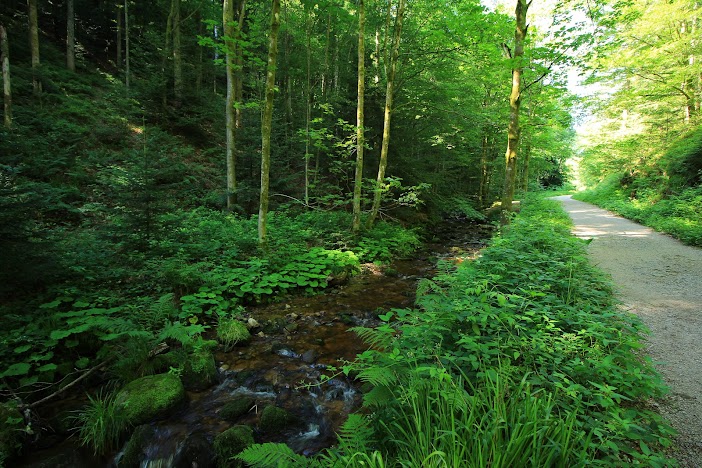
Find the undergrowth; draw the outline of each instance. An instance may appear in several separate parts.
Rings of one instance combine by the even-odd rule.
[[[618,309],[607,280],[587,262],[583,242],[571,236],[569,218],[554,201],[528,199],[518,217],[473,263],[441,264],[442,273],[420,284],[415,310],[395,310],[380,317],[385,322],[380,327],[355,329],[371,347],[338,371],[355,376],[370,387],[363,399],[370,416],[355,415],[352,423],[366,428],[354,432],[353,444],[343,434],[338,447],[310,461],[279,445],[253,446],[240,457],[255,466],[428,466],[432,467],[587,466],[672,466],[662,452],[671,442],[672,429],[648,405],[650,399],[662,396],[666,389],[648,359],[641,356],[641,337],[646,331],[639,319]]]

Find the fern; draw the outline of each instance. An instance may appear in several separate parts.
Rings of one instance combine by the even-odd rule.
[[[174,298],[173,292],[163,295],[159,299],[144,310],[140,311],[140,314],[137,320],[145,329],[156,330],[162,326],[166,322],[176,316],[178,312],[173,302]]]
[[[350,414],[348,418],[341,427],[339,431],[338,437],[340,449],[346,453],[366,451],[368,447],[373,441],[373,431],[367,418],[358,414]]]
[[[391,390],[387,387],[383,386],[377,386],[372,389],[368,392],[363,395],[363,403],[364,407],[380,407],[384,406],[393,401],[395,397]]]
[[[393,334],[395,330],[388,326],[383,326],[376,328],[354,327],[349,330],[355,333],[368,345],[379,350],[384,350],[390,347],[394,338]]]
[[[285,468],[289,467],[300,468],[312,468],[323,466],[316,460],[307,458],[301,455],[296,454],[291,448],[284,444],[278,443],[266,443],[264,444],[256,444],[247,448],[236,457],[254,468]]]
[[[180,321],[172,322],[168,321],[159,334],[158,341],[163,341],[169,339],[177,341],[184,346],[192,344],[195,337],[205,331],[205,327],[201,325],[194,325],[184,326]]]

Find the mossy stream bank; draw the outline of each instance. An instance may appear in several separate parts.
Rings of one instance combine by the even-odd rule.
[[[367,347],[349,329],[355,326],[373,326],[379,324],[378,315],[393,308],[412,308],[418,280],[433,276],[439,259],[458,261],[474,256],[490,236],[490,227],[448,220],[432,229],[430,242],[412,259],[397,260],[388,266],[364,265],[361,273],[344,284],[327,289],[324,293],[310,297],[291,297],[280,302],[246,309],[246,317],[253,326],[251,340],[228,351],[220,347],[215,352],[217,374],[214,384],[203,390],[187,392],[185,402],[177,404],[168,415],[139,426],[129,433],[119,449],[106,458],[95,458],[87,448],[80,448],[75,437],[63,440],[58,434],[37,445],[37,450],[26,454],[17,467],[156,467],[227,466],[222,459],[227,456],[225,448],[252,439],[258,442],[285,442],[299,453],[312,454],[334,443],[336,431],[348,414],[360,406],[361,395],[358,383],[345,378],[322,379],[329,366],[337,366],[344,360],[351,360]],[[57,408],[67,405],[65,401],[57,404]]]

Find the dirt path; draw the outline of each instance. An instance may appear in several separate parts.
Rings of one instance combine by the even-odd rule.
[[[702,249],[686,246],[676,240],[589,204],[573,200],[568,195],[554,198],[560,201],[574,222],[574,234],[584,239],[595,238],[588,248],[592,262],[611,276],[617,289],[619,297],[627,308],[641,317],[652,333],[646,340],[647,350],[670,389],[669,395],[658,403],[661,412],[679,432],[676,449],[672,455],[679,459],[681,467],[702,467]]]

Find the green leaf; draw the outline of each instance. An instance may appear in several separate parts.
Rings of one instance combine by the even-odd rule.
[[[22,362],[23,363],[16,363],[12,365],[3,372],[0,377],[5,377],[25,375],[28,373],[31,368],[31,364]]]
[[[48,372],[53,371],[57,369],[57,365],[53,363],[48,363],[36,369],[38,373],[39,372]]]
[[[28,351],[30,348],[31,350],[31,345],[23,345],[14,349],[14,353],[15,353],[19,354]]]

